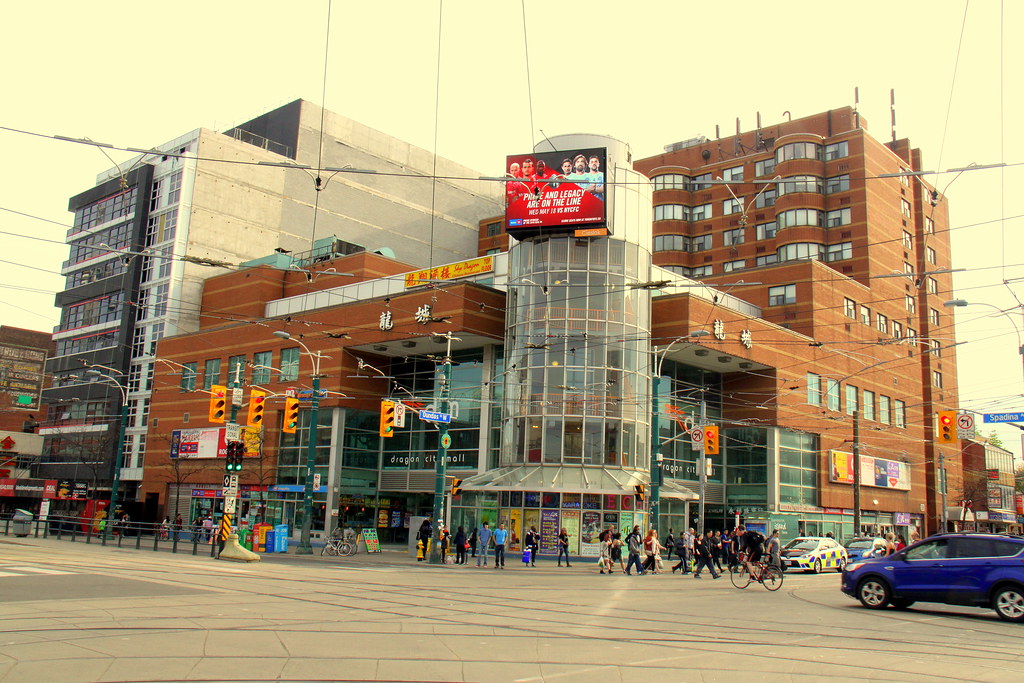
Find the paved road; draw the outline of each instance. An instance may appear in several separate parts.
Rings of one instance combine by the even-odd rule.
[[[350,558],[275,558],[253,565],[52,540],[0,538],[0,681],[331,680],[573,682],[577,681],[814,680],[828,679],[1019,681],[1024,673],[1023,626],[999,622],[989,611],[940,607],[878,613],[865,610],[838,592],[838,575],[787,575],[783,589],[771,594],[758,585],[738,591],[727,580],[695,579],[668,574],[640,577],[600,576],[591,564],[559,569],[549,564],[532,569],[510,564],[506,570],[421,565],[397,552]]]

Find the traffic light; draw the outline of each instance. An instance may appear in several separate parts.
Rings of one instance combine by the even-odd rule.
[[[296,433],[299,419],[299,407],[300,403],[297,398],[290,397],[285,399],[284,416],[282,427],[282,432],[292,434]]]
[[[706,425],[704,428],[704,451],[705,455],[716,455],[720,454],[719,426],[715,425]]]
[[[247,425],[253,427],[261,427],[263,422],[265,403],[266,392],[254,389],[250,390],[250,398],[248,412]]]
[[[245,450],[244,443],[233,441],[227,444],[226,451],[226,472],[233,473],[242,471]]]
[[[381,403],[381,407],[379,433],[381,437],[393,437],[394,433],[396,416],[395,401],[383,400]]]
[[[461,495],[461,485],[463,480],[458,478],[454,478],[451,485],[451,494],[453,497]]]
[[[634,486],[634,496],[635,500],[639,503],[643,503],[645,499],[645,486],[642,484],[638,484]]]
[[[956,440],[956,411],[950,410],[938,412],[938,441],[941,443],[954,443]]]
[[[225,422],[226,402],[226,387],[221,385],[211,385],[211,394],[209,408],[209,422],[222,424]]]

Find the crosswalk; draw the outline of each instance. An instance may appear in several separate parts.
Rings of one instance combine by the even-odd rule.
[[[34,566],[14,565],[6,565],[0,564],[0,578],[48,575],[68,575],[75,574],[78,572],[60,570]]]

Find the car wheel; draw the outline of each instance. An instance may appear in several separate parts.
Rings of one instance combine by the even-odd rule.
[[[1008,586],[999,589],[996,593],[992,604],[999,617],[1005,621],[1018,622],[1024,622],[1024,589],[1014,586]]]
[[[892,599],[891,603],[894,608],[901,610],[906,609],[913,605],[915,601],[906,599]]]
[[[887,607],[891,600],[891,589],[883,580],[872,577],[862,581],[858,586],[857,591],[857,596],[860,602],[867,608],[879,610]]]
[[[840,558],[837,565],[836,569],[838,573],[842,573],[847,563],[846,559],[842,558]]]
[[[813,573],[817,574],[821,573],[822,569],[822,564],[820,558],[819,558],[814,561],[812,569]]]

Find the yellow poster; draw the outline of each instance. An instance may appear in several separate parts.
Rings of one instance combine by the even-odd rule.
[[[517,508],[509,510],[509,524],[508,528],[510,532],[510,539],[506,548],[508,550],[521,550],[520,541],[522,537],[522,510]]]
[[[562,511],[561,520],[561,525],[565,528],[569,541],[569,549],[568,551],[570,555],[579,555],[580,512],[575,510],[570,511]]]
[[[523,530],[524,535],[531,527],[535,527],[539,532],[540,526],[540,510],[536,509],[527,509],[524,511]]]

